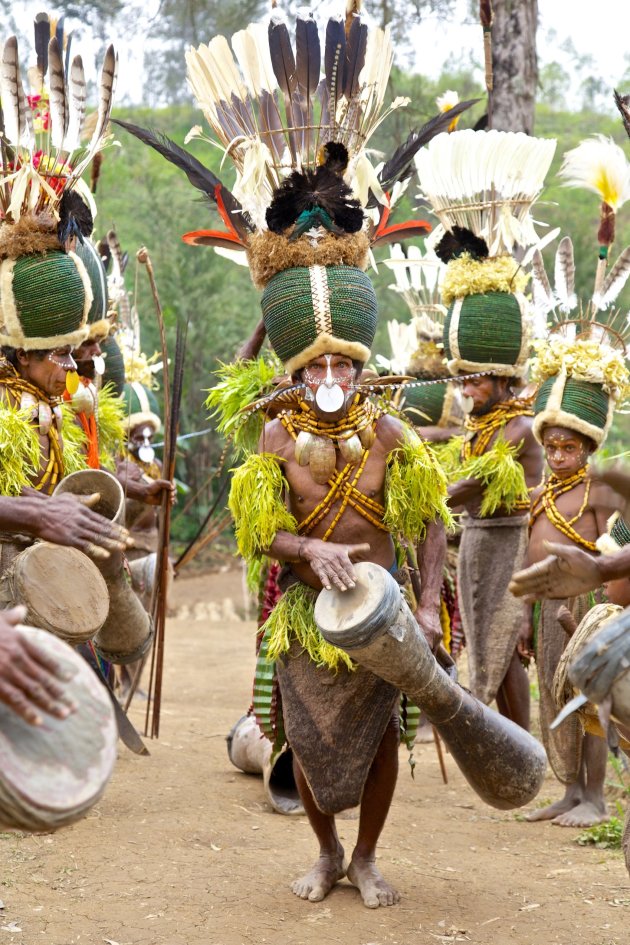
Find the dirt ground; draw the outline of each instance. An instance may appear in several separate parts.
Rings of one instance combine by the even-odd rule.
[[[404,749],[396,796],[380,847],[379,867],[402,894],[402,903],[389,909],[367,910],[355,889],[344,880],[323,903],[308,904],[292,896],[288,882],[310,866],[316,851],[305,817],[285,817],[274,813],[264,797],[261,779],[240,773],[227,760],[225,735],[249,704],[254,652],[254,625],[234,617],[242,605],[240,574],[234,572],[176,581],[173,602],[190,607],[167,627],[167,664],[160,741],[150,743],[150,758],[136,757],[121,746],[116,771],[104,797],[85,821],[51,836],[0,835],[1,876],[0,945],[70,945],[262,945],[415,945],[462,942],[493,945],[628,945],[630,882],[620,854],[575,844],[576,831],[521,821],[522,814],[495,811],[479,801],[447,755],[448,785],[443,785],[433,744],[418,747],[415,781],[409,776]],[[351,851],[358,823],[352,812],[339,822],[342,841]],[[556,798],[560,790],[549,776],[540,798]],[[143,702],[131,707],[138,725],[143,717]]]

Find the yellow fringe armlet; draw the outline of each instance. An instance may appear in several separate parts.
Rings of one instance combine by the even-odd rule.
[[[99,461],[102,468],[114,472],[116,467],[116,459],[123,454],[126,438],[124,426],[125,410],[123,403],[120,397],[116,395],[113,385],[109,382],[98,392],[97,415],[97,423],[99,446]]]
[[[349,656],[343,651],[324,640],[317,627],[314,618],[314,607],[318,592],[314,589],[302,583],[296,583],[285,591],[260,631],[268,634],[268,646],[267,655],[270,660],[275,660],[288,651],[292,642],[296,641],[317,665],[335,671],[343,665],[351,671],[356,668]]]
[[[492,516],[497,510],[502,509],[509,513],[525,503],[530,503],[523,467],[517,458],[521,445],[515,446],[507,442],[503,436],[499,436],[492,447],[480,456],[474,456],[463,462],[458,471],[457,479],[477,479],[483,484],[484,490],[480,511],[480,517]]]
[[[387,469],[385,488],[385,510],[384,523],[394,534],[399,533],[409,542],[423,541],[426,536],[426,525],[439,519],[448,528],[453,528],[453,519],[447,504],[447,478],[430,446],[414,434],[407,434],[405,442],[394,452]]]
[[[61,436],[63,443],[63,468],[62,477],[77,471],[88,469],[87,456],[88,445],[86,435],[77,419],[70,403],[65,402],[61,405],[62,415]]]
[[[37,474],[40,464],[40,443],[36,428],[30,421],[30,410],[14,409],[0,400],[0,495],[18,497],[25,487],[32,486],[32,480]]]
[[[281,468],[282,458],[272,453],[251,454],[246,461],[234,471],[228,503],[235,525],[235,531],[239,554],[248,562],[260,558],[268,551],[278,531],[285,531],[297,535],[297,522],[286,506],[284,496],[286,484]]]
[[[446,441],[442,442],[432,443],[431,448],[437,460],[444,472],[449,483],[455,481],[460,478],[459,473],[464,439],[464,435],[457,435]]]

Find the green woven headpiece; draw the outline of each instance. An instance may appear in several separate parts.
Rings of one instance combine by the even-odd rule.
[[[68,345],[79,345],[87,336],[86,319],[93,299],[89,276],[83,263],[75,253],[58,250],[43,253],[36,253],[5,259],[0,263],[0,344],[27,350],[46,349]]]
[[[153,392],[138,382],[124,384],[123,397],[125,408],[125,418],[124,422],[127,432],[140,425],[145,424],[153,426],[157,433],[161,428],[161,421],[157,401]]]
[[[546,379],[539,388],[534,405],[535,415],[533,426],[533,431],[538,442],[542,444],[542,435],[544,427],[557,426],[569,429],[591,438],[598,447],[602,445],[612,422],[615,401],[604,390],[602,384],[587,382],[562,374]]]
[[[403,386],[400,404],[404,416],[415,426],[434,426],[447,425],[448,417],[452,400],[452,390],[449,383],[440,383],[424,386]]]
[[[107,318],[108,306],[107,275],[100,254],[92,242],[85,237],[83,243],[77,242],[76,253],[83,263],[89,276],[93,296],[87,319],[89,331],[88,339],[93,340],[100,340],[108,335],[111,327],[111,321]]]
[[[523,295],[505,292],[487,292],[456,298],[449,307],[444,326],[444,349],[450,372],[454,375],[461,371],[466,372],[487,371],[500,376],[525,376],[527,366],[528,342],[523,319],[525,300]]]
[[[265,287],[261,300],[264,322],[272,347],[284,364],[287,373],[293,373],[320,355],[338,353],[363,362],[367,361],[376,330],[377,318],[377,300],[371,280],[362,270],[351,266],[314,266],[309,268],[293,267],[280,272],[271,278]]]
[[[103,386],[109,383],[113,384],[117,395],[122,396],[125,384],[125,369],[123,356],[119,346],[116,340],[113,336],[109,336],[102,342],[101,347],[102,352],[105,362],[105,369],[102,380]]]
[[[622,548],[630,543],[630,528],[622,516],[620,512],[614,512],[607,522],[607,530],[605,534],[600,535],[596,542],[597,549],[600,553],[609,555],[615,554]]]

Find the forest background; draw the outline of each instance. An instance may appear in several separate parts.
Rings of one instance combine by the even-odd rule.
[[[130,258],[125,279],[141,317],[143,350],[149,355],[159,347],[157,325],[145,270],[136,268],[135,251],[146,244],[153,263],[172,349],[178,317],[189,322],[180,434],[207,432],[181,441],[176,472],[188,490],[174,514],[173,537],[181,545],[195,534],[216,497],[219,479],[215,476],[224,445],[204,407],[205,390],[213,386],[217,361],[229,361],[260,318],[258,296],[246,269],[218,257],[212,249],[187,246],[180,239],[182,232],[218,225],[216,214],[195,194],[182,173],[119,128],[115,136],[120,145],[107,150],[96,196],[99,209],[94,236],[98,238],[113,226]],[[590,56],[580,56],[565,43],[563,64],[558,60],[538,61],[534,134],[559,140],[555,159],[535,215],[539,221],[572,236],[575,245],[578,294],[587,299],[594,279],[599,206],[595,195],[563,188],[556,176],[563,153],[591,133],[610,135],[628,151],[628,140],[613,105],[611,89],[598,76]],[[208,41],[217,31],[228,35],[268,12],[269,0],[163,0],[144,46],[144,60],[136,66],[144,70],[143,102],[115,109],[113,115],[163,132],[181,145],[191,126],[205,123],[187,90],[183,52],[188,45]],[[438,29],[448,29],[458,9],[455,0],[402,0],[394,5],[385,0],[367,0],[367,12],[380,24],[390,23],[395,40],[396,62],[390,82],[390,97],[409,96],[411,104],[392,113],[370,142],[374,151],[388,153],[436,112],[435,98],[450,88],[463,99],[479,97],[480,103],[463,116],[459,128],[472,127],[485,111],[480,27],[478,56],[471,61],[454,48],[437,79],[423,76],[409,42],[409,26],[431,13]],[[66,15],[69,26],[79,26],[76,52],[88,36],[94,50],[123,32],[127,41],[137,27],[134,4],[115,0],[75,0],[56,4],[50,15]],[[388,288],[394,279],[382,262],[388,255],[386,247],[377,254],[377,271],[371,273],[379,299],[380,325],[373,352],[389,356],[386,319],[410,320],[404,300]],[[16,31],[23,51],[30,41],[31,5],[0,0],[3,36]],[[228,161],[221,168],[222,152],[206,143],[192,141],[188,148],[230,186],[233,181]],[[414,178],[395,218],[432,218],[417,196],[418,182]],[[606,447],[610,456],[630,449],[628,417],[620,415]],[[616,251],[630,243],[630,212],[620,211]],[[630,59],[619,62],[617,89],[630,93]],[[623,311],[630,309],[630,287],[619,299]],[[548,271],[553,269],[554,244],[545,254]],[[525,5],[536,7],[535,0],[520,0]]]

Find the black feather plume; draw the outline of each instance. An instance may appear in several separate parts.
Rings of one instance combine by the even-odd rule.
[[[435,248],[436,254],[442,262],[447,263],[467,252],[474,260],[480,260],[488,257],[488,247],[486,242],[466,228],[455,225],[451,231],[447,231]]]
[[[90,208],[74,190],[65,190],[59,204],[59,221],[57,229],[57,237],[61,245],[65,245],[69,238],[76,237],[82,242],[84,237],[90,235],[93,229],[93,218]]]
[[[37,63],[37,69],[43,81],[48,69],[48,45],[50,38],[50,25],[49,18],[47,13],[39,13],[35,16],[34,25],[34,40]]]
[[[324,156],[323,166],[340,176],[344,174],[348,166],[349,158],[348,150],[345,145],[339,142],[327,142],[323,148]]]
[[[333,120],[336,113],[337,103],[343,92],[344,86],[344,77],[346,66],[346,38],[344,20],[331,17],[328,21],[326,31],[324,64],[325,62],[325,80],[328,91],[328,102],[330,115]]]
[[[161,133],[149,131],[131,123],[117,119],[112,119],[113,123],[118,125],[152,148],[185,173],[190,183],[216,203],[216,188],[221,188],[220,192],[226,209],[237,232],[242,236],[255,230],[249,219],[242,211],[241,205],[215,174],[207,168],[191,154]]]
[[[344,95],[349,99],[358,92],[359,76],[364,65],[367,46],[368,28],[367,24],[362,23],[360,16],[353,15],[351,24],[347,39],[346,58],[344,78]]]
[[[624,127],[628,135],[630,136],[630,96],[626,95],[624,96],[620,95],[618,91],[614,89],[614,98],[615,104],[621,115]]]
[[[388,190],[398,181],[403,180],[412,173],[415,154],[434,137],[438,134],[446,130],[454,119],[480,100],[478,99],[461,102],[445,112],[437,114],[418,130],[412,132],[407,139],[393,154],[385,163],[378,176],[379,182],[384,190]],[[376,206],[378,202],[373,194],[368,203],[368,207]]]
[[[276,190],[266,213],[266,221],[270,230],[277,233],[282,233],[295,224],[299,217],[306,212],[323,210],[331,220],[330,232],[356,233],[363,227],[364,215],[359,202],[353,197],[350,189],[339,175],[325,163],[314,171],[308,170],[301,172],[294,171]],[[313,225],[323,222],[321,214],[313,213]]]

